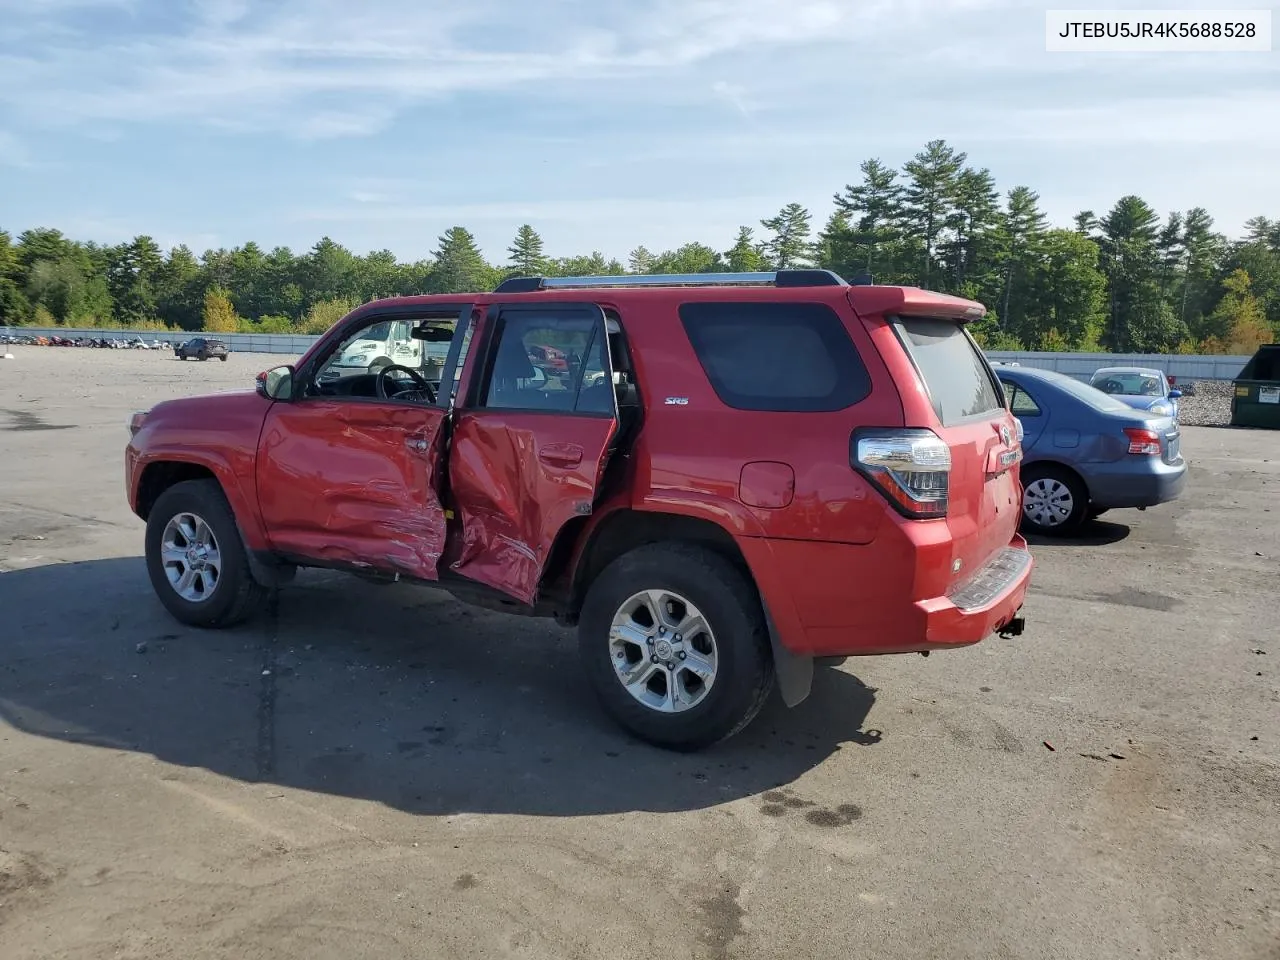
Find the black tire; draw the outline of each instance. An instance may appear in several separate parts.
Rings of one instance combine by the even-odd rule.
[[[1088,517],[1089,503],[1088,492],[1082,481],[1074,472],[1053,464],[1033,464],[1022,471],[1023,500],[1020,505],[1022,529],[1026,532],[1048,537],[1066,537],[1075,534]],[[1039,522],[1027,515],[1026,508],[1028,493],[1034,485],[1042,481],[1046,484],[1056,484],[1065,489],[1071,504],[1066,516],[1056,523]]]
[[[228,358],[225,354],[219,357],[220,361],[226,362]]]
[[[579,650],[587,675],[604,710],[621,726],[650,744],[681,751],[699,750],[738,733],[757,715],[774,687],[775,675],[767,627],[758,595],[751,581],[720,555],[691,544],[663,543],[640,546],[613,561],[591,583],[578,621]],[[640,704],[621,684],[611,659],[609,639],[614,616],[627,599],[646,589],[665,589],[679,594],[701,610],[715,637],[717,662],[715,679],[701,702],[679,713],[663,713]]]
[[[192,480],[176,484],[162,493],[149,513],[145,539],[146,564],[153,588],[161,602],[176,619],[190,626],[210,628],[228,627],[248,619],[263,605],[269,591],[252,578],[240,533],[231,509],[218,483],[212,480]],[[180,596],[167,578],[160,555],[162,537],[169,521],[184,511],[192,513],[204,520],[213,532],[221,559],[221,567],[216,584],[207,599],[191,602]]]

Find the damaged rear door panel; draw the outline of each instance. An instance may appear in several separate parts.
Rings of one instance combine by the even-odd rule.
[[[460,522],[447,551],[449,570],[498,590],[525,604],[533,603],[555,539],[568,520],[591,514],[617,428],[618,416],[605,315],[598,305],[587,303],[552,302],[547,304],[491,307],[485,320],[484,362],[466,404],[455,412],[448,459],[449,491]]]

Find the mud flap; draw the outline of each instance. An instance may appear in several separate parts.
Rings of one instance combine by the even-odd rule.
[[[784,646],[769,610],[766,605],[764,609],[768,629],[779,690],[787,707],[795,707],[806,699],[811,691],[814,663],[812,656],[794,654]]]

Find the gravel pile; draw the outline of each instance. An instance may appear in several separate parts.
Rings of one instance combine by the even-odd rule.
[[[1185,426],[1229,426],[1231,412],[1231,400],[1234,388],[1232,381],[1212,381],[1200,380],[1195,382],[1195,395],[1183,395],[1179,402],[1179,423]]]

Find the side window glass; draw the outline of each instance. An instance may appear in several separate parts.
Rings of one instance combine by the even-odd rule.
[[[532,312],[511,311],[503,315],[491,371],[482,396],[481,405],[493,409],[535,410],[553,412],[612,412],[612,396],[608,393],[601,401],[599,389],[588,392],[583,388],[603,384],[611,390],[603,353],[603,337],[596,335],[597,322],[588,316],[580,314],[558,317],[548,311]]]
[[[1014,386],[1010,404],[1011,412],[1016,416],[1033,416],[1040,415],[1041,411],[1037,404],[1026,392]],[[1007,384],[1006,390],[1010,389]]]
[[[600,331],[592,340],[588,354],[583,365],[581,383],[575,408],[576,412],[607,414],[614,414],[614,386],[609,366],[606,360],[608,335]]]
[[[678,311],[692,346],[716,394],[725,405],[740,410],[791,412],[831,412],[847,408],[865,398],[870,391],[870,377],[839,316],[828,306],[815,303],[733,302],[724,303],[701,301],[682,304]]]

